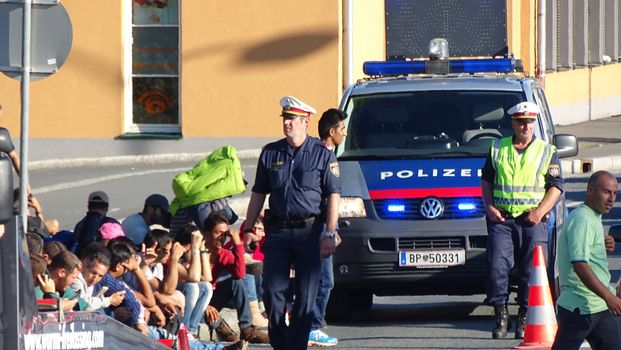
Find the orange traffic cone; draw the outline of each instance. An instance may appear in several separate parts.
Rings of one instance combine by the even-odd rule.
[[[553,343],[557,329],[557,325],[553,303],[549,287],[545,262],[541,246],[536,246],[534,252],[532,264],[532,271],[529,282],[529,290],[528,307],[526,324],[524,338],[522,342],[516,349],[550,349]]]

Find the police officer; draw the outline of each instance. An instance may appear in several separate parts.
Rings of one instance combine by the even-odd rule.
[[[487,214],[486,220],[488,233],[487,250],[488,277],[487,286],[487,303],[494,307],[495,317],[495,326],[492,331],[493,338],[506,337],[509,321],[507,305],[509,297],[509,272],[515,264],[518,272],[518,294],[517,298],[519,309],[515,335],[515,339],[523,339],[528,301],[528,283],[531,271],[531,261],[535,245],[541,245],[547,261],[547,245],[548,237],[547,216],[559,198],[563,190],[563,182],[560,172],[560,165],[555,147],[533,136],[536,118],[540,112],[539,106],[531,102],[521,102],[509,109],[511,124],[514,134],[493,143],[482,172],[481,188]]]
[[[262,248],[265,255],[264,266],[264,300],[268,314],[270,343],[274,349],[306,349],[320,275],[320,258],[330,256],[336,247],[335,237],[340,191],[339,171],[335,156],[322,142],[306,133],[314,109],[294,97],[286,96],[281,99],[283,130],[285,138],[266,145],[263,149],[258,162],[256,176],[247,212],[247,222],[255,222],[262,208],[266,195],[270,193],[269,208],[265,215],[266,240]],[[295,267],[294,303],[290,327],[285,324],[285,294],[289,284],[289,273],[292,263]],[[244,245],[250,244],[250,232],[245,232]],[[323,200],[327,200],[327,206],[321,206]]]

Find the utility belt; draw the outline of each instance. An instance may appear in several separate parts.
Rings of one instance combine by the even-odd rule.
[[[320,216],[311,216],[307,218],[283,218],[274,216],[269,210],[266,210],[264,220],[266,225],[274,227],[289,228],[301,228],[312,227],[316,219],[320,219]]]

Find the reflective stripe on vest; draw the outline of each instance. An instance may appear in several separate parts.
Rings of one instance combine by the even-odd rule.
[[[494,206],[512,215],[517,216],[530,209],[537,207],[545,195],[545,177],[550,161],[555,150],[554,146],[550,145],[540,139],[534,139],[528,147],[520,154],[513,148],[512,137],[507,137],[493,143],[490,150],[490,154],[495,172],[495,178],[493,188]]]

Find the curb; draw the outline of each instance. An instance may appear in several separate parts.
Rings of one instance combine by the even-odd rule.
[[[197,162],[203,159],[214,150],[200,153],[165,154],[143,155],[138,155],[116,156],[96,158],[51,159],[47,160],[29,162],[29,169],[35,170],[57,168],[88,167],[96,167],[101,166],[137,164],[136,163],[151,165],[154,164],[163,164],[179,162]],[[248,150],[240,150],[237,153],[239,159],[257,159],[261,153],[261,149],[250,149]]]

